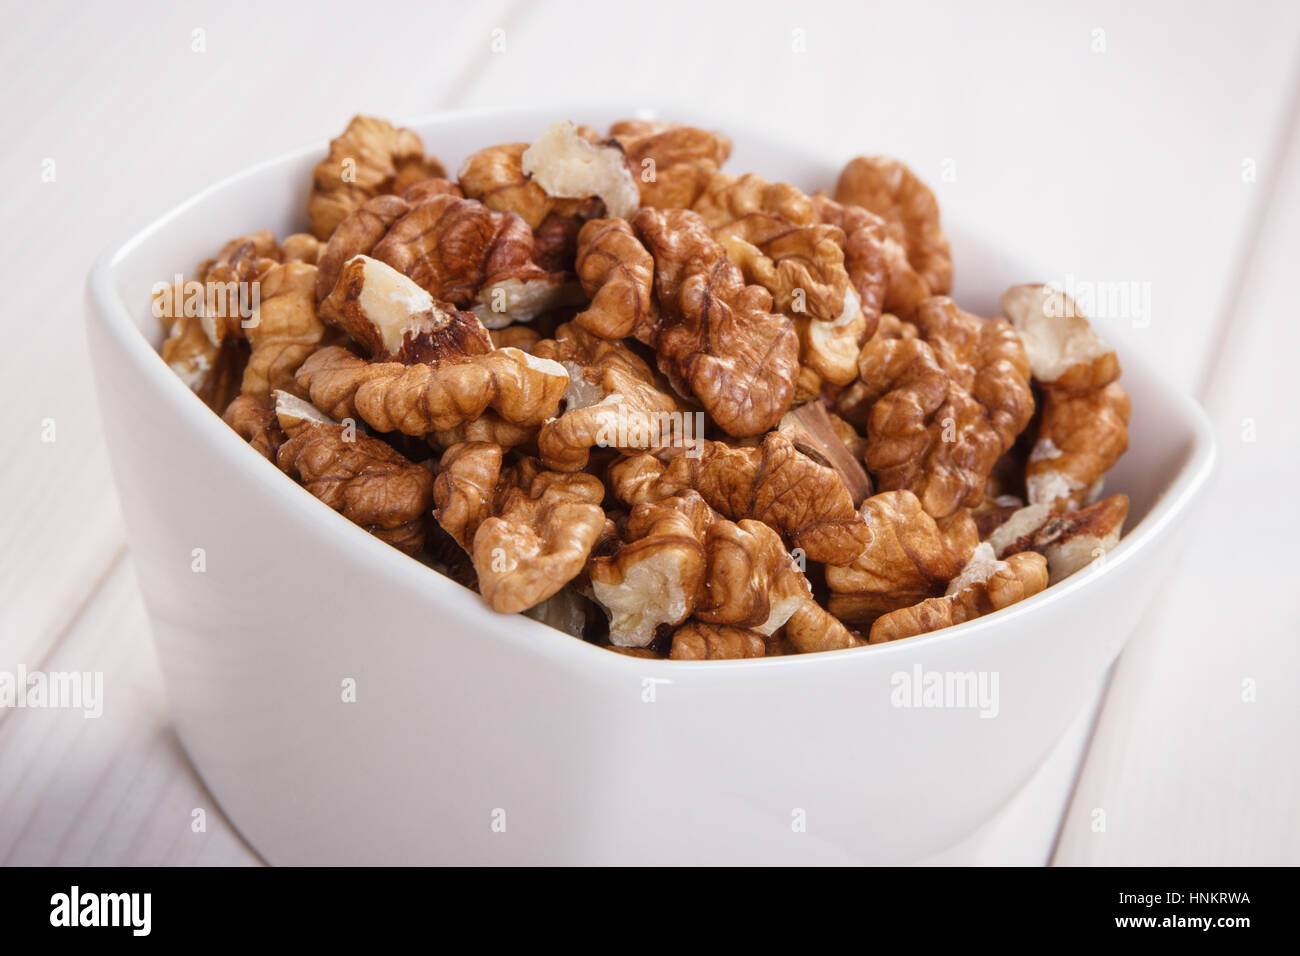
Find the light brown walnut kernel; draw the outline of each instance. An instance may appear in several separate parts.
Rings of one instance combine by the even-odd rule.
[[[609,470],[610,487],[621,500],[634,505],[679,495],[688,490],[697,491],[712,508],[734,521],[745,518],[760,520],[782,533],[791,547],[801,549],[810,560],[846,564],[859,555],[872,539],[869,528],[854,508],[851,496],[837,473],[798,452],[784,434],[777,432],[768,434],[758,448],[735,448],[716,441],[702,441],[699,455],[694,457],[680,449],[634,455],[616,462]]]
[[[657,315],[657,305],[653,296],[654,260],[624,219],[593,219],[584,224],[578,236],[575,270],[591,303],[573,319],[579,325],[602,338],[617,339],[632,337],[647,344],[652,341]]]
[[[318,316],[314,294],[318,267],[300,262],[274,264],[259,280],[260,302],[258,310],[243,330],[251,350],[242,380],[241,392],[257,398],[268,399],[274,390],[298,392],[295,375],[299,367],[318,347],[325,333],[325,327]]]
[[[850,562],[825,568],[826,581],[830,591],[829,610],[839,619],[855,627],[866,627],[881,615],[942,593],[950,581],[959,574],[979,544],[974,522],[962,511],[939,523],[926,513],[914,493],[901,489],[875,495],[862,503],[861,516],[871,535],[866,548]]]
[[[504,471],[494,502],[493,514],[479,524],[472,543],[471,555],[484,599],[495,610],[506,614],[526,610],[551,597],[582,571],[606,520],[600,504],[604,496],[603,484],[591,475],[545,472],[535,460],[527,459]]]
[[[858,157],[850,162],[841,173],[835,192],[837,202],[860,206],[882,217],[888,225],[891,236],[905,248],[908,261],[926,283],[932,295],[946,295],[952,288],[952,263],[949,243],[940,226],[939,206],[931,190],[903,162],[887,157]]]
[[[980,503],[991,468],[1029,422],[1034,410],[1027,361],[1016,333],[1005,319],[984,320],[961,310],[948,298],[934,297],[924,301],[913,318],[918,337],[901,337],[901,327],[883,326],[858,357],[861,389],[855,386],[854,401],[870,412],[865,416],[868,447],[866,462],[879,490],[913,490],[928,513],[938,518]]]
[[[269,400],[240,394],[230,403],[222,416],[224,421],[262,456],[275,463],[278,448],[287,440],[280,427],[273,403]]]
[[[418,437],[455,428],[480,417],[490,408],[514,425],[535,426],[556,414],[569,380],[563,366],[508,348],[432,365],[405,366],[399,363],[371,363],[339,347],[326,347],[313,354],[298,371],[297,383],[308,392],[314,403],[336,417],[358,417],[380,432],[396,431]]]
[[[385,263],[360,254],[346,262],[333,291],[319,304],[322,317],[345,332],[374,360],[399,362],[410,365],[483,354],[493,350],[493,342],[477,316],[440,304],[412,280]]]
[[[630,168],[639,188],[641,205],[663,209],[690,208],[731,153],[731,140],[721,133],[669,123],[629,120],[616,123],[610,128],[610,136],[623,147]]]
[[[766,656],[767,639],[757,632],[725,625],[717,625],[691,620],[676,630],[672,638],[669,658],[677,660],[708,660],[757,658]]]
[[[388,193],[400,194],[413,184],[425,179],[444,177],[446,171],[436,159],[426,156],[419,136],[409,129],[395,127],[381,119],[356,115],[340,136],[331,141],[328,155],[314,169],[312,193],[308,205],[312,233],[320,240],[327,240],[335,228],[347,215],[375,196]]]
[[[433,476],[427,469],[411,462],[386,443],[346,428],[296,397],[283,392],[273,394],[277,418],[286,440],[275,453],[278,466],[331,508],[377,536],[410,552],[418,551],[423,541],[424,520],[433,503]]]
[[[1108,553],[1118,543],[1129,508],[1129,498],[1119,493],[1073,512],[1055,513],[1045,504],[1030,505],[1013,512],[986,537],[998,558],[1030,550],[1043,554],[1048,560],[1049,585],[1055,584]]]
[[[892,611],[877,619],[870,629],[869,642],[875,644],[897,640],[950,627],[1002,609],[1040,592],[1048,585],[1047,559],[1035,552],[1021,552],[999,562],[986,543],[979,548],[970,565],[979,564],[978,571],[967,580],[966,572],[976,570],[969,565],[958,579],[962,586],[941,597],[929,598],[915,605]]]
[[[1126,392],[1117,382],[1099,389],[1073,392],[1050,388],[1043,389],[1043,407],[1035,444],[1026,467],[1026,480],[1029,504],[1046,503],[1058,510],[1072,510],[1095,498],[1101,487],[1105,474],[1127,450],[1130,402]]]
[[[655,286],[662,312],[654,343],[660,367],[680,392],[694,396],[722,430],[735,437],[757,436],[775,426],[792,402],[798,367],[798,338],[788,317],[772,313],[771,295],[760,286],[748,285],[697,214],[684,210],[641,209],[633,225],[656,262]]]
[[[444,530],[468,552],[479,527],[492,514],[497,488],[501,475],[503,453],[500,446],[485,442],[466,442],[449,447],[441,459],[434,484],[435,517]]]

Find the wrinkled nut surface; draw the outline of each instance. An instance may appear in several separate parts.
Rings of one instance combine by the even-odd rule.
[[[318,316],[314,294],[318,267],[298,262],[273,265],[259,281],[261,306],[243,330],[251,350],[242,380],[242,394],[268,399],[273,390],[298,391],[294,375],[305,359],[315,351],[325,333],[325,327]]]
[[[764,636],[754,631],[723,625],[708,624],[697,621],[689,621],[673,633],[669,655],[670,659],[683,660],[733,659],[757,658],[766,656],[767,641]]]
[[[361,345],[373,360],[418,364],[492,352],[493,345],[487,331],[475,315],[439,305],[432,296],[413,281],[387,264],[360,254],[347,261],[333,290],[320,304],[321,315]]]
[[[940,226],[939,206],[930,188],[902,162],[888,157],[858,157],[847,164],[838,181],[834,198],[841,203],[859,206],[882,217],[887,224],[892,237],[904,247],[908,261],[926,283],[931,295],[946,295],[951,289],[953,271],[949,243]]]
[[[866,409],[867,466],[881,490],[908,489],[915,493],[928,513],[939,518],[980,503],[991,469],[1028,423],[1034,411],[1027,359],[1015,330],[1004,319],[982,319],[960,310],[949,298],[933,297],[922,302],[914,318],[915,337],[906,337],[883,325],[859,356],[860,387],[853,396],[860,410]],[[849,410],[841,403],[841,414]]]
[[[677,124],[631,120],[615,123],[610,130],[610,136],[621,145],[639,190],[641,206],[665,209],[690,208],[731,153],[732,145],[729,138],[719,133]]]
[[[979,542],[974,521],[962,511],[938,523],[928,514],[911,491],[902,490],[880,493],[863,502],[860,515],[871,536],[866,547],[849,562],[826,567],[826,582],[830,590],[829,611],[842,621],[854,627],[867,627],[879,616],[941,594],[971,558]]]
[[[590,303],[573,321],[595,335],[610,339],[631,337],[648,344],[652,342],[657,316],[657,305],[653,297],[654,260],[638,239],[629,224],[623,219],[595,219],[584,224],[578,236],[575,269]]]
[[[1004,561],[997,560],[988,544],[981,544],[969,563],[952,583],[944,596],[929,598],[915,605],[890,612],[877,619],[870,629],[869,643],[877,644],[931,632],[962,623],[1009,606],[1042,591],[1048,584],[1047,562],[1043,556],[1033,551],[1011,555]]]
[[[165,362],[251,447],[348,519],[480,595],[493,610],[518,613],[626,656],[651,659],[738,660],[859,647],[934,631],[1005,608],[1103,558],[1121,539],[1129,498],[1101,495],[1106,474],[1127,448],[1129,408],[1117,357],[1065,294],[1051,285],[1016,285],[1003,296],[1005,318],[979,319],[945,297],[953,272],[933,193],[896,159],[860,158],[846,166],[833,198],[745,171],[719,172],[732,147],[726,136],[694,127],[636,120],[615,123],[606,139],[592,128],[555,122],[533,141],[472,149],[452,182],[412,132],[357,116],[317,167],[308,206],[312,230],[278,239],[266,230],[230,239],[185,282],[153,289]]]
[[[368,362],[339,347],[326,347],[314,353],[298,370],[297,381],[318,407],[339,418],[358,416],[378,432],[395,431],[419,437],[438,431],[453,429],[475,419],[490,409],[516,425],[538,425],[555,414],[570,380],[563,365],[508,348],[436,364],[405,365],[398,363]]]
[[[733,521],[745,518],[760,520],[783,534],[791,547],[801,549],[810,560],[843,564],[851,561],[871,543],[871,530],[855,509],[850,494],[837,474],[797,451],[785,435],[773,431],[756,448],[733,448],[721,442],[704,440],[696,457],[676,448],[664,456],[647,453],[625,457],[609,468],[609,483],[619,499],[633,505],[679,495],[690,489],[699,493],[710,506]]]
[[[531,144],[513,143],[486,148],[467,156],[456,176],[466,198],[479,200],[491,210],[519,215],[534,232],[540,230],[547,219],[553,215],[561,219],[585,219],[599,215],[601,205],[592,192],[580,200],[549,194],[535,178],[525,173],[523,156]]]
[[[605,493],[601,481],[587,474],[561,474],[542,470],[538,463],[528,458],[504,474],[491,515],[480,523],[473,539],[471,554],[483,598],[496,612],[511,613],[531,608],[554,595],[582,570],[606,520],[600,505]]]
[[[274,392],[275,414],[286,439],[276,452],[277,465],[327,505],[375,535],[407,552],[419,551],[424,539],[423,522],[433,503],[433,476],[428,470],[406,459],[384,442],[347,429],[302,400],[284,392]]]
[[[331,141],[328,155],[314,169],[312,192],[308,205],[312,233],[317,239],[326,240],[345,217],[368,200],[385,193],[401,193],[408,187],[424,179],[444,177],[446,171],[436,159],[425,156],[423,145],[417,135],[409,129],[394,127],[385,120],[357,115],[340,136]]]
[[[681,393],[694,396],[722,430],[735,437],[757,436],[776,425],[792,403],[798,366],[798,339],[790,318],[772,313],[771,295],[761,287],[747,284],[699,215],[685,210],[641,209],[632,224],[656,262],[655,285],[662,313],[654,341],[660,367]]]

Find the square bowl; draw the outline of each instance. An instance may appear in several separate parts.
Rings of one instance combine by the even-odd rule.
[[[150,288],[190,268],[230,237],[269,227],[279,236],[303,229],[312,168],[324,151],[323,143],[262,163],[201,192],[101,255],[87,281],[88,335],[107,441],[132,551],[180,739],[208,787],[243,836],[271,863],[886,863],[911,861],[947,847],[989,818],[1031,775],[1084,704],[1135,625],[1175,533],[1212,467],[1215,445],[1204,413],[1118,344],[1133,405],[1130,450],[1108,479],[1133,499],[1127,534],[1105,559],[1023,603],[957,627],[895,643],[824,654],[732,662],[640,660],[608,652],[518,615],[496,615],[474,594],[348,523],[254,452],[175,376],[156,353],[163,332],[150,310]],[[450,169],[483,145],[530,139],[558,116],[604,126],[628,111],[596,108],[450,113],[409,123]],[[997,314],[1001,289],[1036,277],[1019,250],[993,244],[947,210],[961,305],[979,314]],[[815,151],[717,119],[674,112],[674,118],[728,131],[736,145],[729,167],[813,189],[832,187],[838,167]],[[898,688],[933,679],[995,688],[992,706],[923,706]]]

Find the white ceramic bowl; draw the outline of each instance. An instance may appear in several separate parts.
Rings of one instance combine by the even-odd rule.
[[[356,528],[259,457],[195,397],[155,354],[161,331],[149,308],[151,285],[188,269],[230,237],[267,227],[281,236],[305,227],[305,200],[323,143],[259,165],[211,187],[103,254],[88,279],[89,335],[105,428],[134,558],[181,740],[215,798],[248,841],[271,863],[697,863],[907,861],[943,849],[985,821],[1029,778],[1115,657],[1144,607],[1173,534],[1212,467],[1213,441],[1204,414],[1121,348],[1133,409],[1131,448],[1107,484],[1133,498],[1128,534],[1105,561],[1010,609],[949,630],[884,646],[772,660],[691,663],[634,659],[610,653],[519,616],[495,615],[473,594]],[[559,114],[603,127],[623,110],[449,113],[411,124],[451,170],[475,147],[532,137]],[[732,167],[812,188],[833,186],[836,167],[805,147],[744,130],[721,118],[684,117],[734,134]],[[1003,287],[1037,278],[961,224],[959,210],[946,209],[962,304],[992,315]],[[996,672],[998,716],[985,720],[976,710],[893,707],[893,674]],[[356,702],[342,701],[345,679],[356,681]],[[204,549],[206,571],[193,571],[195,548]]]

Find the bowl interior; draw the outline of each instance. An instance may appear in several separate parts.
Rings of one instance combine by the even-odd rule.
[[[160,218],[106,254],[97,266],[91,282],[98,293],[110,292],[117,301],[104,310],[107,321],[132,326],[135,334],[155,350],[163,333],[150,309],[152,287],[189,272],[230,237],[269,228],[279,237],[306,229],[305,209],[312,169],[326,149],[323,142],[260,164],[216,184]],[[1159,529],[1203,481],[1210,467],[1214,447],[1207,422],[1196,404],[1170,388],[1140,360],[1122,329],[1113,337],[1125,367],[1123,383],[1133,397],[1130,450],[1108,478],[1108,490],[1126,492],[1133,501],[1125,539],[1106,563],[1113,564]],[[955,298],[966,308],[983,315],[998,315],[1000,294],[1007,286],[1055,274],[1032,260],[1030,239],[1021,244],[993,237],[962,221],[960,209],[944,209],[945,227],[952,242],[956,276]],[[627,110],[583,109],[451,113],[409,123],[423,138],[427,149],[454,171],[467,154],[488,144],[531,139],[556,117],[566,117],[601,128],[627,115]],[[715,118],[682,115],[679,110],[672,118],[727,130],[736,146],[727,168],[734,171],[755,170],[769,179],[789,181],[807,190],[832,189],[839,167],[818,155],[816,143],[786,141]],[[166,389],[178,402],[198,402],[177,378]],[[1047,597],[1047,592],[1010,611],[1026,611]],[[1052,589],[1084,585],[1076,579]]]

